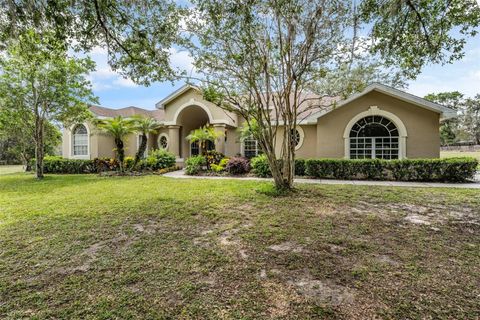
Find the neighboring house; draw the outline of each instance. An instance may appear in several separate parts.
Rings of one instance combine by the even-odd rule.
[[[448,108],[393,88],[378,84],[373,84],[360,93],[351,96],[347,99],[337,101],[332,108],[305,112],[299,121],[296,131],[296,153],[298,158],[348,158],[352,159],[365,158],[399,159],[406,158],[434,158],[439,157],[440,144],[439,131],[440,120],[456,116],[455,112]],[[191,131],[207,124],[224,133],[224,137],[208,146],[228,156],[242,155],[250,157],[258,155],[259,147],[256,141],[252,139],[240,141],[239,129],[244,121],[241,116],[233,112],[228,112],[203,99],[201,93],[194,87],[185,85],[156,104],[156,110],[152,111],[134,107],[119,109],[112,109],[96,106],[89,108],[98,118],[106,118],[120,115],[125,117],[140,114],[157,119],[163,125],[158,134],[149,136],[148,149],[166,148],[177,156],[179,162],[199,152],[198,144],[190,144],[186,138]],[[63,132],[63,155],[68,158],[91,159],[98,157],[114,157],[114,138],[101,133],[90,123],[75,124]],[[140,145],[138,134],[127,138],[126,151],[127,155],[133,156]],[[282,132],[278,132],[278,146],[282,136]]]

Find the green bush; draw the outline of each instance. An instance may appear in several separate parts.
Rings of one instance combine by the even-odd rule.
[[[44,165],[44,173],[74,174],[90,173],[96,172],[94,163],[92,160],[74,159],[69,159],[63,158],[59,156],[46,156],[43,163]],[[33,159],[33,164],[35,164],[35,159]],[[33,165],[33,169],[35,166]]]
[[[250,163],[254,174],[259,177],[270,177],[271,173],[266,155],[263,154],[256,157],[252,158]]]
[[[124,165],[125,169],[129,170],[133,169],[133,165],[135,161],[135,158],[133,157],[125,157],[124,161]]]
[[[224,171],[229,161],[229,158],[224,157],[226,158],[221,159],[218,164],[213,163],[210,165],[210,169],[214,172],[216,173],[220,173]]]
[[[146,159],[140,161],[139,168],[143,170],[156,170],[163,169],[175,166],[175,155],[169,152],[164,149],[158,149],[150,152]]]
[[[191,175],[196,175],[202,171],[204,166],[207,164],[206,160],[204,156],[198,155],[199,156],[194,156],[187,159],[185,163],[185,170],[186,174]]]
[[[295,175],[300,176],[304,176],[305,174],[305,159],[295,159]]]
[[[265,155],[261,155],[251,159],[251,164],[252,170],[255,174],[256,175],[260,177],[269,177],[271,176],[271,172],[268,163],[267,157]],[[305,161],[307,160],[301,159],[296,159],[295,162],[295,175],[300,176],[304,176],[305,174]]]
[[[473,178],[478,164],[478,160],[471,158],[450,158],[448,159],[414,159],[392,160],[370,159],[357,160],[339,159],[310,159],[305,161],[305,171],[306,175],[318,178],[345,179],[386,180],[409,181],[432,181],[459,182],[468,180]]]

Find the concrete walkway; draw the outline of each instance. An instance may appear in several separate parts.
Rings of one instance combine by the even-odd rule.
[[[295,183],[325,184],[328,185],[361,185],[405,187],[413,187],[456,188],[465,188],[480,189],[480,176],[476,175],[476,182],[466,183],[445,183],[423,182],[411,182],[389,181],[376,181],[354,180],[342,180],[320,179],[313,179],[299,178],[295,179]],[[269,178],[247,177],[229,177],[207,176],[189,176],[185,174],[184,170],[179,170],[164,174],[165,177],[195,179],[209,179],[218,180],[233,179],[244,180],[267,181],[273,181]]]

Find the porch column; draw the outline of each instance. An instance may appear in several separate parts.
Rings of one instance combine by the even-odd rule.
[[[168,129],[168,140],[169,138],[168,145],[168,151],[171,152],[178,158],[180,157],[180,126],[176,125],[171,125],[167,127]]]
[[[225,131],[226,125],[224,124],[215,124],[213,125],[215,130],[216,131],[222,134],[221,135],[215,142],[215,150],[220,153],[225,154]]]

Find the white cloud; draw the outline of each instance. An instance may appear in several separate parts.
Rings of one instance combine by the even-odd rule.
[[[122,76],[118,76],[112,83],[116,86],[131,88],[139,86],[130,79],[121,77]]]
[[[180,51],[174,48],[170,48],[169,50],[170,56],[170,62],[173,67],[180,70],[185,71],[186,71],[188,75],[192,75],[197,73],[193,65],[194,60],[193,59],[189,54],[187,51]]]
[[[458,91],[468,96],[473,96],[480,93],[480,48],[477,37],[470,39],[466,49],[464,58],[451,64],[441,65],[432,65],[425,68],[421,75],[414,81],[410,81],[408,91],[415,95],[422,96],[431,93],[436,93],[450,91]]]

